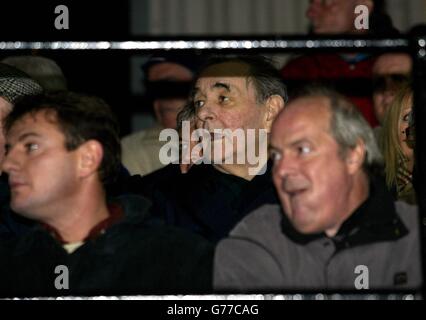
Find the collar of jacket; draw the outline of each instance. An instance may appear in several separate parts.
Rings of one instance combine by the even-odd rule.
[[[375,176],[370,179],[370,191],[369,196],[366,201],[361,204],[347,220],[343,223],[338,232],[332,239],[336,247],[336,251],[348,248],[376,242],[390,241],[394,241],[408,234],[408,230],[399,217],[396,211],[392,196],[388,190],[382,177]],[[293,228],[289,220],[283,215],[281,227],[283,232],[293,241],[300,244],[306,244],[319,238],[326,237],[325,233],[314,234],[308,235],[302,234]]]
[[[108,205],[120,206],[121,210],[120,210],[124,215],[121,219],[117,220],[112,224],[108,226],[108,230],[110,230],[114,233],[118,232],[122,232],[121,227],[127,225],[138,225],[147,224],[154,225],[159,224],[159,222],[150,220],[149,209],[151,205],[150,201],[139,195],[130,195],[130,194],[113,198],[108,201]],[[41,239],[46,237],[50,239],[55,239],[55,245],[61,245],[61,241],[49,230],[46,229],[41,223],[37,223],[28,233],[19,238],[17,242],[16,241],[17,246],[14,251],[14,254],[18,255],[23,253],[32,248],[31,243],[37,243]]]

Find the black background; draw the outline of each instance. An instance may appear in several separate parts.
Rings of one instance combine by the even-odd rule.
[[[97,41],[125,40],[131,37],[129,23],[130,8],[128,0],[116,1],[47,1],[43,0],[35,1],[15,1],[2,0],[0,6],[0,41],[64,41],[68,40]],[[0,59],[11,55],[36,54],[52,58],[62,69],[67,79],[70,90],[97,95],[105,99],[112,107],[119,119],[121,126],[121,135],[129,133],[131,113],[146,104],[137,97],[133,97],[130,91],[130,64],[129,60],[132,53],[123,51],[38,50],[39,52],[24,50],[0,50]],[[59,5],[67,5],[69,12],[69,29],[57,30],[54,25],[55,19],[59,14],[55,14],[55,8]]]

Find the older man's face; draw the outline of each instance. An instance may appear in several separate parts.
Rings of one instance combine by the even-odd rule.
[[[256,98],[256,91],[252,82],[247,79],[247,66],[241,63],[229,62],[215,65],[205,70],[196,83],[195,88],[195,93],[193,97],[196,110],[197,120],[196,127],[206,129],[212,133],[216,129],[232,129],[230,130],[243,129],[245,133],[249,129],[266,129],[266,121],[267,113],[265,107],[257,103]],[[232,142],[233,144],[233,154],[227,154],[223,149],[223,160],[245,151],[246,144],[237,144],[235,137]],[[214,148],[223,148],[225,137],[216,135],[213,142]]]
[[[339,146],[330,132],[330,121],[331,115],[328,109],[328,99],[321,97],[316,98],[303,98],[295,100],[279,115],[272,128],[271,151],[274,160],[273,181],[277,191],[284,211],[295,228],[302,233],[335,232],[342,222],[342,214],[345,214],[352,179],[346,162],[339,153]]]

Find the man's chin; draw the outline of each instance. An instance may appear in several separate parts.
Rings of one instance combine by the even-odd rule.
[[[312,227],[314,226],[299,224],[293,223],[293,227],[300,233],[305,235],[316,234],[321,232],[317,230],[317,228]]]
[[[302,218],[303,216],[303,212],[299,212],[294,215],[292,220],[291,218],[291,222],[293,226],[299,233],[308,235],[310,234],[314,234],[319,233],[318,228],[312,221],[303,220]]]
[[[29,219],[35,220],[36,219],[35,215],[26,204],[11,201],[11,209],[16,213],[19,215]]]

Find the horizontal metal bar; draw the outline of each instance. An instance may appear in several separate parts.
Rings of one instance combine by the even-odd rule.
[[[83,297],[77,296],[25,298],[25,300],[183,300],[212,301],[217,300],[221,301],[225,300],[230,301],[235,301],[248,300],[252,301],[291,300],[423,300],[422,294],[403,294],[399,293],[381,294],[368,293],[360,294],[336,294],[313,293],[311,294],[239,294],[217,295],[144,295],[122,296],[87,296]]]
[[[282,50],[289,51],[297,49],[319,49],[323,48],[330,49],[383,49],[387,48],[402,49],[409,47],[409,39],[402,38],[386,39],[316,39],[299,37],[301,38],[283,39],[276,38],[274,39],[256,39],[248,38],[222,39],[210,40],[206,39],[176,40],[153,40],[131,41],[4,41],[0,42],[0,50],[31,50],[35,49],[48,50],[186,50],[190,49],[205,50],[222,50],[226,49],[249,50],[257,49],[262,50]]]

